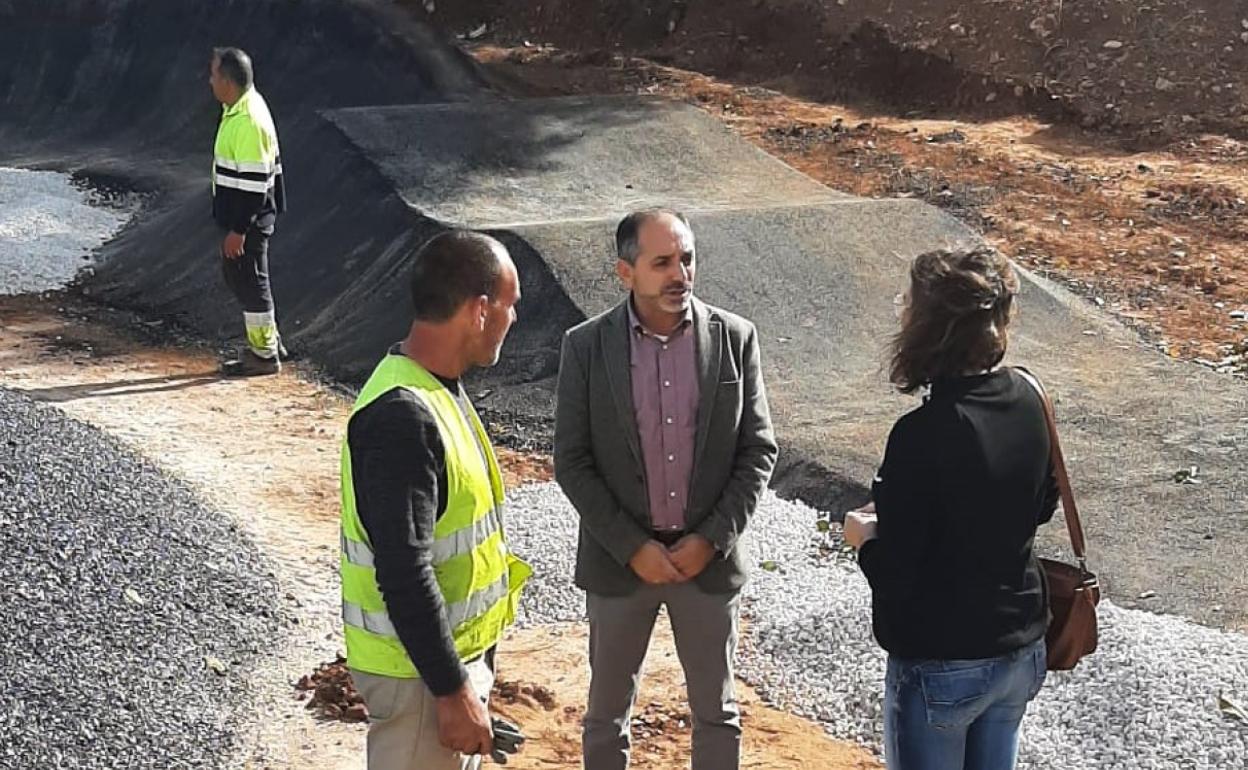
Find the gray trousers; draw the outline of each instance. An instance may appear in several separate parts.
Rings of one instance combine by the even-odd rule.
[[[692,770],[736,770],[739,765],[741,735],[740,716],[734,688],[733,663],[737,642],[739,592],[718,595],[703,593],[693,581],[678,584],[657,586],[645,585],[626,597],[607,597],[587,593],[590,639],[591,682],[588,705],[583,724],[583,757],[585,770],[625,770],[628,766],[631,743],[630,718],[636,696],[640,672],[660,605],[666,605],[680,662],[685,672],[692,720]]]

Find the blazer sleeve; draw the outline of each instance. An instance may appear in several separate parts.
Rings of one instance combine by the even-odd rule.
[[[601,475],[593,449],[590,421],[591,396],[585,363],[578,354],[576,342],[570,331],[564,337],[558,378],[554,451],[555,478],[580,517],[584,529],[621,565],[627,565],[634,554],[650,539],[650,535],[633,516],[623,509]]]
[[[770,478],[778,456],[778,449],[773,430],[761,369],[761,359],[757,330],[749,323],[742,352],[742,385],[743,399],[741,420],[731,475],[710,513],[695,530],[708,539],[723,556],[731,553],[757,507]]]

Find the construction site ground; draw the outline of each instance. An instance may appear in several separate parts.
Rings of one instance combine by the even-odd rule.
[[[209,503],[230,515],[272,561],[282,596],[300,622],[282,650],[251,675],[260,699],[253,729],[247,737],[245,767],[333,770],[363,767],[364,726],[322,716],[296,684],[342,651],[337,583],[338,541],[338,451],[350,404],[347,394],[319,381],[312,370],[291,367],[276,379],[224,380],[217,375],[217,352],[156,320],[105,309],[68,295],[54,295],[0,298],[0,365],[7,386],[54,405],[122,440],[172,473],[191,482]],[[577,766],[579,759],[579,723],[587,688],[587,631],[583,623],[513,630],[501,647],[495,709],[522,725],[530,740],[509,766],[534,769]],[[744,684],[739,685],[746,726],[743,768],[862,770],[881,766],[868,750],[829,739],[817,724],[767,706]],[[676,767],[689,751],[690,725],[681,672],[669,631],[661,618],[636,709],[634,767],[655,769]],[[550,479],[549,458],[500,449],[508,485]]]
[[[772,155],[837,190],[863,196],[919,197],[960,217],[1021,263],[1068,285],[1144,334],[1168,354],[1235,374],[1248,373],[1248,224],[1248,145],[1233,136],[1177,130],[1156,134],[1094,132],[975,104],[916,114],[789,88],[790,78],[722,79],[604,47],[571,51],[518,41],[476,44],[471,50],[496,86],[516,96],[637,93],[667,96],[697,105]],[[261,699],[246,750],[251,768],[353,768],[363,766],[363,726],[319,717],[294,684],[341,651],[337,595],[338,448],[350,403],[346,394],[299,366],[272,381],[223,381],[216,374],[217,351],[162,321],[101,308],[70,294],[0,298],[0,366],[4,382],[115,435],[198,488],[211,503],[231,515],[271,558],[284,597],[303,622],[284,650],[255,675]],[[583,625],[516,630],[503,644],[497,706],[532,737],[514,768],[574,767],[579,753],[579,715],[587,686]],[[746,726],[745,768],[872,768],[880,764],[867,750],[829,740],[817,725],[770,708],[743,686]],[[689,729],[681,677],[669,636],[661,630],[651,654],[634,724],[637,737],[636,768],[671,768],[688,752]],[[549,457],[502,450],[509,484],[550,479]]]

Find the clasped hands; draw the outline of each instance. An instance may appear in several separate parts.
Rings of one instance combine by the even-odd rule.
[[[693,533],[684,536],[669,548],[656,540],[649,540],[639,548],[629,561],[629,565],[643,582],[654,585],[678,583],[692,579],[702,572],[715,556],[716,550],[707,538],[699,534]]]

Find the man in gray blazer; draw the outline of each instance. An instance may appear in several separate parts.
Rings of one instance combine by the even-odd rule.
[[[746,581],[749,558],[742,536],[774,468],[777,451],[761,374],[758,335],[751,322],[698,301],[692,294],[696,265],[694,236],[685,216],[663,208],[630,213],[617,227],[617,273],[630,294],[619,306],[570,330],[564,340],[559,378],[554,458],[556,478],[581,518],[575,583],[587,592],[592,678],[583,729],[583,757],[586,770],[623,770],[629,764],[629,722],[640,670],[660,605],[666,606],[686,679],[693,720],[693,770],[732,770],[739,765],[741,728],[733,677],[740,589]]]

